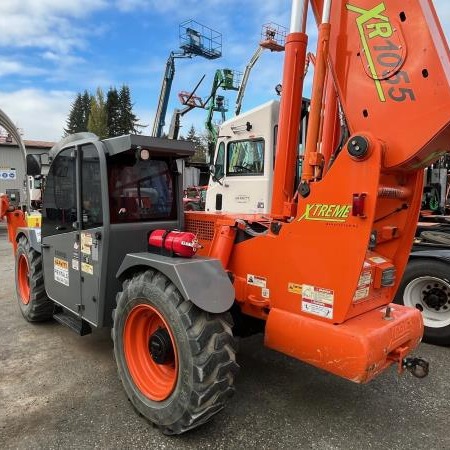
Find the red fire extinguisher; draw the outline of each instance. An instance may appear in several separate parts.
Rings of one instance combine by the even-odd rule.
[[[202,247],[198,242],[197,236],[191,232],[160,230],[155,230],[150,234],[148,243],[151,247],[162,248],[174,255],[187,258],[194,256],[198,248]]]

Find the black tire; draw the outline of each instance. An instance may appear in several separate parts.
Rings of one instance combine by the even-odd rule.
[[[450,345],[450,296],[450,264],[438,260],[422,258],[409,261],[395,298],[395,303],[415,307],[422,311],[424,319],[424,334],[423,341],[431,344],[440,345]],[[442,314],[442,326],[439,322],[439,314]],[[435,304],[435,308],[430,306]]]
[[[24,236],[19,238],[16,256],[15,270],[16,292],[18,303],[22,314],[27,321],[32,322],[46,321],[53,317],[54,304],[47,296],[44,285],[42,258],[41,254],[31,248],[28,239]],[[19,261],[25,258],[28,268],[28,276],[29,296],[28,301],[22,294],[19,282]]]
[[[124,282],[122,292],[117,295],[117,307],[113,312],[113,323],[112,335],[114,343],[114,351],[120,377],[130,402],[140,414],[156,425],[166,434],[180,434],[206,422],[223,408],[227,400],[234,392],[234,380],[239,368],[236,362],[236,352],[235,343],[232,333],[232,320],[230,314],[209,314],[195,306],[192,302],[184,300],[180,293],[169,279],[157,271],[147,270]],[[178,359],[178,372],[175,387],[168,397],[160,401],[155,401],[143,394],[132,378],[126,361],[124,345],[124,326],[131,312],[147,304],[159,313],[166,323],[175,343],[175,349]]]
[[[423,241],[433,243],[446,245],[450,245],[450,235],[448,232],[434,231],[424,231],[420,233],[420,237]]]

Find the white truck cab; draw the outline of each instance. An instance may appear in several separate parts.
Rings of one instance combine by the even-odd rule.
[[[273,100],[256,108],[224,122],[220,127],[215,153],[214,162],[207,192],[205,210],[210,212],[219,211],[230,213],[268,213],[270,210],[272,194],[272,182],[279,110],[279,101]]]

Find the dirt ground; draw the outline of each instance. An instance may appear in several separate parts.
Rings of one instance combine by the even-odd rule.
[[[4,229],[0,224],[0,303],[2,307],[0,318],[0,448],[5,449],[109,448],[192,449],[208,448],[221,449],[274,449],[278,448],[339,449],[381,448],[386,449],[415,448],[439,449],[450,448],[450,381],[450,348],[441,348],[422,344],[417,353],[430,361],[430,376],[423,381],[406,374],[400,378],[393,369],[367,385],[356,385],[264,348],[260,336],[241,341],[238,360],[242,368],[236,382],[237,392],[226,409],[210,423],[181,437],[166,437],[136,414],[127,399],[117,376],[109,330],[96,330],[89,336],[81,337],[55,322],[33,325],[24,321],[16,304],[14,281],[14,262]]]

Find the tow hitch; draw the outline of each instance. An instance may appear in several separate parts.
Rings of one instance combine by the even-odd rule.
[[[415,357],[407,357],[402,360],[402,368],[408,370],[414,376],[418,378],[424,378],[428,375],[429,371],[429,362],[421,358]]]

